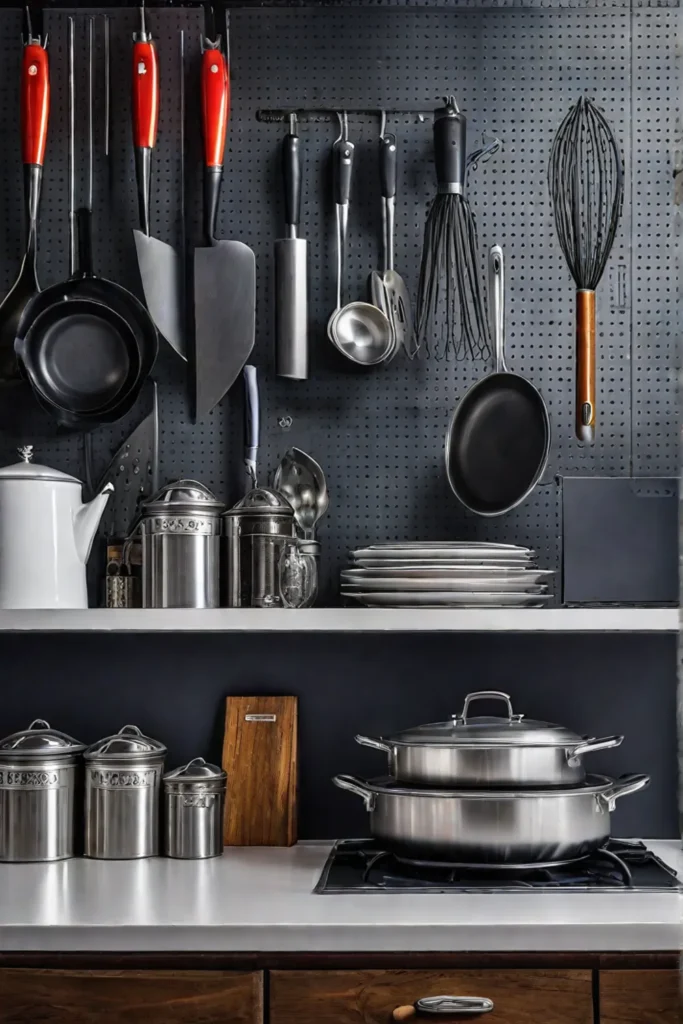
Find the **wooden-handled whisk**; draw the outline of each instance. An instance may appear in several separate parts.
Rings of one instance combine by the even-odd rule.
[[[596,334],[595,291],[602,277],[614,240],[623,203],[624,176],[621,152],[610,125],[591,101],[582,96],[566,115],[554,139],[549,164],[549,185],[559,242],[577,289],[576,328],[576,437],[585,444],[591,445],[595,442],[596,420]]]

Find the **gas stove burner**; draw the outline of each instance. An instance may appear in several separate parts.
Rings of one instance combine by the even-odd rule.
[[[315,891],[319,893],[366,892],[439,892],[509,892],[539,890],[589,891],[623,889],[646,891],[682,889],[676,874],[639,841],[612,840],[592,854],[578,860],[540,864],[510,865],[459,865],[407,860],[385,850],[374,840],[343,840],[337,842],[329,857]]]

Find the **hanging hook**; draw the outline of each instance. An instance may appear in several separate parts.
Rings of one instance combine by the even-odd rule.
[[[348,119],[347,110],[343,111],[336,111],[340,127],[340,133],[335,142],[336,143],[341,141],[348,142]]]
[[[335,144],[341,142],[343,138],[344,134],[344,123],[343,116],[342,112],[338,111],[336,112],[339,122],[339,134],[336,140],[335,139]]]
[[[387,120],[386,112],[383,108],[380,112],[381,119],[380,122],[380,140],[382,140],[385,136]]]
[[[294,136],[298,136],[298,123],[296,111],[289,114],[289,129],[290,135]]]

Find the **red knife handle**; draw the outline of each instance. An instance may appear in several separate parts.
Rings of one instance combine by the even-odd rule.
[[[157,51],[154,43],[150,41],[143,42],[135,41],[133,48],[132,91],[133,128],[135,148],[153,149],[156,144],[159,108],[159,80]]]
[[[25,165],[43,166],[48,124],[50,95],[49,70],[47,51],[41,46],[35,43],[29,43],[24,47],[22,67],[21,98],[21,116],[22,160]]]
[[[230,106],[230,92],[228,68],[225,58],[219,49],[206,47],[202,59],[201,81],[202,115],[204,146],[204,159],[206,168],[221,168],[223,163]]]

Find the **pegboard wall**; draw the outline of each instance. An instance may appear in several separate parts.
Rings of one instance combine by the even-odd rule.
[[[680,109],[676,47],[681,25],[678,5],[599,3],[469,5],[394,5],[232,8],[230,14],[232,105],[218,237],[242,239],[254,248],[257,264],[257,341],[253,361],[259,366],[262,409],[260,479],[269,481],[284,450],[292,444],[309,451],[325,469],[331,496],[330,511],[319,527],[324,552],[322,602],[335,604],[339,569],[353,546],[389,539],[491,539],[533,545],[544,565],[559,568],[561,535],[558,475],[677,475],[676,351],[680,335],[672,159]],[[279,147],[287,126],[257,121],[257,111],[264,108],[431,109],[452,91],[468,119],[468,148],[478,148],[485,132],[500,137],[503,150],[469,174],[469,197],[477,219],[482,260],[491,243],[501,243],[507,256],[507,364],[539,385],[549,406],[554,441],[546,476],[526,504],[494,521],[466,514],[447,486],[442,448],[450,416],[458,398],[489,366],[450,359],[398,358],[390,365],[363,371],[343,359],[326,339],[326,321],[334,305],[334,220],[328,160],[338,126],[322,120],[301,123],[303,182],[301,235],[309,241],[310,380],[292,383],[275,377],[272,323],[273,241],[284,233]],[[574,289],[555,236],[546,178],[551,141],[564,114],[582,92],[595,100],[615,129],[625,159],[626,189],[623,218],[598,298],[598,437],[594,449],[582,449],[573,437]],[[201,172],[197,83],[203,15],[197,10],[172,8],[147,13],[160,57],[161,113],[154,169],[153,233],[188,252],[200,241]],[[140,293],[131,228],[137,226],[129,93],[131,35],[138,16],[134,9],[110,9],[112,102],[110,154],[104,155],[102,20],[97,19],[95,269]],[[196,476],[229,503],[241,495],[242,405],[239,387],[200,425],[191,423],[184,365],[164,346],[154,372],[160,400],[161,479]],[[41,284],[67,275],[66,10],[50,10],[44,25],[50,34],[52,100],[39,245]],[[18,115],[21,13],[0,12],[0,136],[5,157],[0,169],[1,287],[10,287],[23,247]],[[399,166],[395,264],[415,295],[426,209],[435,191],[430,122],[404,115],[388,117],[387,129],[397,135]],[[356,145],[346,295],[364,298],[369,273],[379,262],[381,229],[377,153],[379,117],[350,118],[349,135]],[[50,423],[37,415],[21,388],[3,401],[0,455],[8,463],[18,442],[34,441],[42,461],[82,475],[81,438],[56,435]],[[93,435],[97,473],[142,414],[139,408],[127,420]],[[184,196],[181,187],[180,74],[186,85]],[[85,15],[78,10],[79,82],[85,74]],[[186,39],[184,68],[180,61],[180,30]]]

